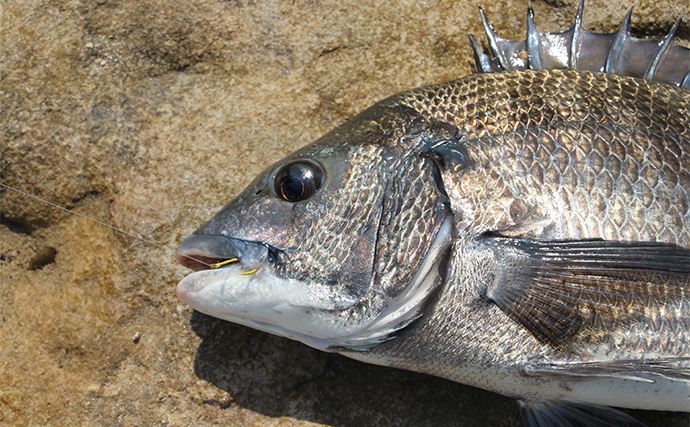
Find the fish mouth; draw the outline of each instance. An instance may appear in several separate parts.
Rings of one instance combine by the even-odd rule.
[[[259,242],[247,241],[221,235],[215,235],[193,234],[185,239],[178,248],[175,255],[180,264],[195,271],[214,269],[235,263],[239,263],[246,272],[256,272],[268,260],[270,252],[267,246]]]

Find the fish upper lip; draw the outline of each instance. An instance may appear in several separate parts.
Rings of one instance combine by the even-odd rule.
[[[178,248],[175,255],[180,264],[193,270],[198,271],[212,269],[211,265],[232,259],[236,259],[248,270],[257,269],[269,258],[269,249],[264,243],[248,241],[231,237],[219,235],[193,234],[185,239]]]

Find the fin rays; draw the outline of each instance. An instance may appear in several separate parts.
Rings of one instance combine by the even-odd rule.
[[[678,246],[661,243],[602,241],[574,241],[544,242],[506,238],[494,238],[488,242],[500,253],[501,267],[497,271],[495,282],[487,288],[487,297],[514,320],[522,325],[541,341],[558,348],[574,345],[580,340],[597,340],[621,325],[634,323],[639,319],[653,317],[659,322],[673,322],[673,317],[666,319],[662,307],[678,305],[690,297],[690,250]]]
[[[481,73],[533,69],[572,69],[604,72],[641,78],[650,81],[656,81],[690,89],[690,49],[674,43],[674,36],[681,21],[679,18],[663,40],[638,39],[631,35],[630,24],[632,8],[626,15],[618,32],[607,34],[594,33],[582,29],[582,20],[585,0],[580,1],[574,23],[569,29],[558,33],[541,33],[536,28],[533,9],[529,5],[527,16],[527,32],[525,40],[515,41],[500,37],[480,7],[480,14],[492,56],[484,53],[474,38],[470,36],[471,43],[474,50],[477,69]],[[527,53],[527,59],[520,55],[523,51]]]
[[[521,416],[526,426],[531,427],[557,426],[568,427],[578,427],[582,426],[595,427],[634,426],[645,426],[628,415],[615,409],[597,405],[587,405],[561,400],[562,401],[538,402],[532,402],[518,401]]]

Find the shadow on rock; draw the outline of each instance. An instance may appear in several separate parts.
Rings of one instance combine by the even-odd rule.
[[[191,319],[192,330],[203,339],[195,359],[195,372],[198,377],[227,392],[230,396],[226,402],[207,402],[221,406],[238,405],[271,417],[286,416],[302,420],[336,426],[379,426],[406,425],[415,426],[458,425],[515,425],[519,418],[515,404],[508,398],[427,375],[364,364],[335,354],[317,351],[300,343],[256,331],[194,312]]]
[[[228,400],[207,402],[223,409],[235,405],[272,417],[287,417],[334,426],[465,426],[478,425],[509,426],[522,425],[517,409],[512,399],[478,389],[423,374],[364,364],[335,354],[318,351],[299,343],[230,323],[195,312],[191,319],[192,330],[203,340],[196,354],[194,369],[197,376],[228,393]],[[651,425],[687,426],[688,414],[647,411],[626,411],[639,420]]]

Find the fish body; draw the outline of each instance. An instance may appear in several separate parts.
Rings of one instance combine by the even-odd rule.
[[[198,270],[179,283],[178,296],[199,311],[367,362],[423,372],[518,398],[525,422],[537,425],[545,419],[564,425],[603,419],[615,424],[633,421],[608,406],[690,412],[690,89],[690,52],[664,39],[643,75],[593,71],[595,60],[575,54],[572,42],[565,62],[580,58],[580,67],[524,69],[507,61],[506,46],[485,22],[496,58],[477,56],[482,73],[397,94],[378,103],[310,145],[271,166],[241,194],[182,244],[177,255],[183,264]],[[529,30],[525,48],[533,58],[540,53]],[[564,37],[577,41],[582,33],[577,23]],[[684,63],[662,68],[664,54]],[[543,43],[554,35],[531,32]],[[616,37],[608,37],[609,53],[616,48]]]

